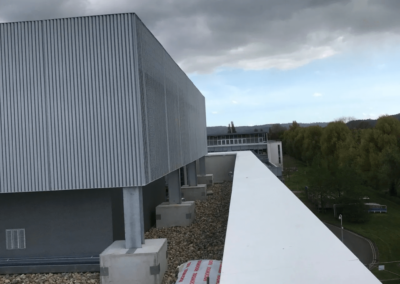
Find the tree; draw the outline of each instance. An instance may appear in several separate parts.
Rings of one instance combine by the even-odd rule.
[[[330,194],[329,179],[330,175],[326,167],[324,167],[320,159],[316,158],[312,164],[309,168],[307,172],[308,190],[308,198],[318,205],[319,207],[323,209],[328,201]]]
[[[367,129],[362,131],[361,136],[359,155],[357,162],[358,168],[366,180],[373,188],[378,189],[387,188],[390,186],[387,172],[387,167],[383,170],[385,163],[389,163],[391,159],[388,159],[388,152],[395,153],[395,149],[400,147],[400,121],[393,117],[387,116],[383,116],[378,119],[376,126],[372,129]]]
[[[323,128],[319,126],[310,126],[304,129],[304,134],[303,147],[301,157],[302,155],[302,160],[310,164],[312,163],[315,157],[320,157],[321,153],[321,147],[320,142],[323,130]]]
[[[272,140],[282,140],[283,138],[283,134],[287,129],[279,124],[273,124],[269,129],[268,134],[268,138]]]
[[[228,134],[231,133],[232,133],[231,125],[229,123],[228,125]]]
[[[364,121],[361,121],[357,124],[355,128],[358,129],[368,129],[372,128],[372,126],[368,121],[362,120]]]
[[[294,157],[298,157],[299,154],[301,157],[301,152],[296,154],[295,145],[295,139],[301,130],[302,129],[299,124],[295,121],[292,121],[294,122],[290,125],[288,130],[284,132],[283,137],[283,149],[290,155]]]
[[[321,152],[324,157],[331,157],[338,158],[338,151],[343,145],[347,138],[350,133],[350,131],[344,122],[340,121],[336,121],[338,122],[333,122],[328,124],[325,128],[321,136]]]
[[[382,169],[382,173],[388,181],[390,188],[389,186],[389,191],[390,195],[395,196],[397,196],[397,190],[400,185],[400,151],[399,147],[394,147],[392,148],[385,149],[385,150],[382,154],[382,162],[383,166]]]
[[[342,214],[346,221],[354,223],[363,223],[369,220],[370,216],[364,203],[362,199],[358,198],[351,198],[345,197],[338,201],[342,206],[338,211],[339,214]]]
[[[230,133],[237,133],[233,122],[232,120],[231,125],[231,130],[232,132]]]

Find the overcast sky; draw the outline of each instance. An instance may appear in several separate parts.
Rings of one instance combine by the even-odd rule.
[[[207,122],[208,126],[227,125],[232,119],[237,126],[294,121],[304,122],[331,121],[342,116],[353,116],[357,118],[375,118],[383,114],[395,114],[400,112],[400,0],[287,0],[283,1],[251,0],[134,0],[0,0],[0,21],[3,22],[125,12],[135,12],[153,33],[206,97],[207,105]]]

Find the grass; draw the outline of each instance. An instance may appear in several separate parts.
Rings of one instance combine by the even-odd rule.
[[[397,279],[392,281],[384,281],[384,283],[398,283],[400,279],[400,198],[396,197],[391,197],[385,194],[376,191],[372,189],[367,189],[364,195],[371,198],[367,201],[387,205],[388,213],[384,214],[372,214],[371,219],[367,222],[362,224],[348,223],[344,218],[343,226],[348,229],[369,239],[375,244],[378,250],[378,261],[385,265],[385,271],[378,271],[377,267],[373,268],[372,272],[378,279],[382,280]],[[304,189],[307,184],[307,166],[303,163],[289,156],[284,156],[283,160],[284,164],[284,169],[283,173],[285,185],[292,191],[302,191],[298,195],[300,200],[322,221],[337,225],[340,225],[340,221],[333,217],[333,212],[329,211],[325,213],[318,212],[317,208],[305,198]],[[383,262],[392,262],[399,261],[396,263],[382,263]],[[293,171],[294,167],[297,170]]]

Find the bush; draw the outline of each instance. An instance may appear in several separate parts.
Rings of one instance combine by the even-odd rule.
[[[340,212],[343,216],[344,220],[354,223],[363,223],[367,222],[370,218],[370,214],[368,212],[366,207],[362,201],[358,199],[348,198],[343,198],[341,201],[342,207]]]

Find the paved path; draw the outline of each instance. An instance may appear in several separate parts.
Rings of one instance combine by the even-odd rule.
[[[351,251],[356,255],[363,264],[371,264],[375,258],[373,245],[366,239],[351,232],[344,230],[343,235],[344,243],[349,249]],[[341,240],[341,230],[339,227],[325,223],[324,223],[332,232],[334,234]]]

